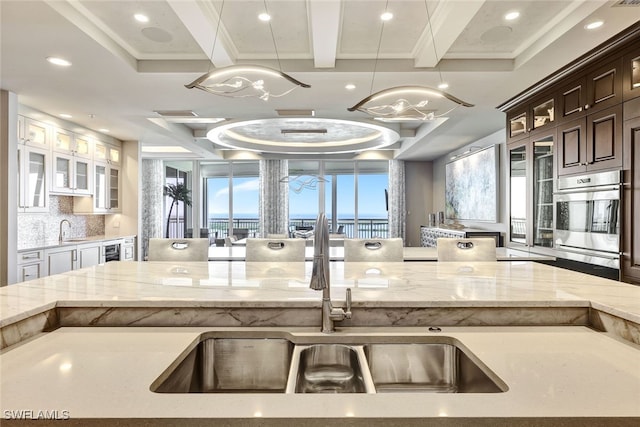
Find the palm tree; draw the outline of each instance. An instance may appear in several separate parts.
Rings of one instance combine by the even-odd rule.
[[[170,218],[174,206],[181,202],[188,206],[192,205],[190,194],[191,190],[187,188],[184,184],[180,183],[175,185],[171,184],[165,185],[163,188],[163,194],[172,198],[172,202],[168,213],[166,231],[166,237],[169,237]]]

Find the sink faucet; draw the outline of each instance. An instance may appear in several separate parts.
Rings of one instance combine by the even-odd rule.
[[[64,219],[60,221],[59,228],[59,243],[62,243],[64,239],[63,230],[63,223],[67,223],[69,227],[69,231],[71,228],[71,224],[69,220],[65,219]]]
[[[346,289],[346,300],[347,306],[346,310],[332,306],[330,295],[329,251],[329,233],[328,222],[324,213],[320,213],[316,222],[314,236],[314,248],[313,265],[310,286],[311,289],[323,291],[322,308],[322,327],[321,332],[326,333],[330,333],[335,332],[334,322],[351,318],[351,288]]]

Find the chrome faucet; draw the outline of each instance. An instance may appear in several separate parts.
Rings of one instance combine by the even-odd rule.
[[[346,310],[332,306],[330,295],[329,251],[329,233],[328,222],[324,213],[321,213],[318,217],[315,225],[314,242],[314,252],[312,273],[310,285],[311,289],[323,291],[322,308],[322,327],[321,332],[326,333],[330,333],[335,332],[334,322],[351,318],[351,288],[346,289]]]
[[[61,243],[64,241],[63,234],[63,223],[67,223],[69,227],[69,231],[71,228],[71,224],[69,220],[65,219],[64,219],[60,221],[59,228],[59,243]]]

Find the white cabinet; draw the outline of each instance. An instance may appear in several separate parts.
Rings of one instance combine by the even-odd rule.
[[[135,237],[131,237],[123,239],[120,261],[135,261]]]
[[[49,168],[49,161],[50,151],[46,149],[34,147],[27,145],[18,145],[17,159],[18,163],[18,212],[48,212],[49,208],[49,204],[48,195],[50,175]]]
[[[24,116],[18,116],[18,141],[19,143],[42,149],[50,149],[51,130],[50,126]]]
[[[116,166],[120,165],[121,159],[121,148],[119,145],[108,143],[101,141],[96,141],[94,148],[94,160],[97,162],[103,162],[112,165]]]
[[[75,134],[69,131],[58,128],[53,129],[53,151],[71,155],[87,159],[92,159],[93,155],[93,141],[89,138],[85,136]]]
[[[120,168],[103,162],[95,162],[93,168],[93,197],[85,198],[74,198],[74,213],[78,214],[113,213],[117,213],[121,212],[121,194],[120,190],[121,182]]]
[[[63,273],[76,269],[77,263],[77,246],[63,246],[56,248],[46,249],[44,253],[47,271],[48,276]]]
[[[92,162],[88,159],[54,151],[52,155],[53,171],[53,176],[51,188],[51,193],[56,194],[81,195],[91,195],[92,191]]]
[[[18,280],[23,282],[36,279],[45,276],[44,269],[44,250],[27,250],[18,252]]]
[[[77,268],[82,268],[94,266],[104,262],[102,255],[102,244],[98,242],[89,243],[83,244],[77,246]]]

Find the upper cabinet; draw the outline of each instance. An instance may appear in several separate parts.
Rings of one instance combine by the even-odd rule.
[[[27,117],[22,116],[18,116],[18,141],[19,143],[43,149],[49,149],[50,147],[51,131],[50,126]]]
[[[558,126],[558,175],[564,175],[574,173],[581,173],[605,169],[618,168],[622,167],[622,105],[617,105]]]
[[[49,162],[50,150],[26,145],[18,145],[17,159],[18,163],[18,212],[49,212],[49,202],[48,197],[50,182],[50,166]]]
[[[91,195],[92,174],[91,171],[93,163],[92,161],[93,147],[90,139],[82,136],[76,136],[71,132],[61,129],[56,128],[53,132],[52,170],[53,176],[51,187],[51,193],[57,194],[80,195]]]
[[[623,96],[625,101],[636,97],[640,96],[640,46],[634,46],[633,48],[627,51],[623,58]]]
[[[121,147],[118,145],[98,141],[95,143],[94,160],[97,162],[102,162],[113,165],[119,165],[121,161]]]
[[[532,133],[548,128],[554,125],[556,121],[556,93],[549,93],[536,98],[524,106],[515,108],[507,114],[507,129],[509,142],[516,141],[528,136]]]

